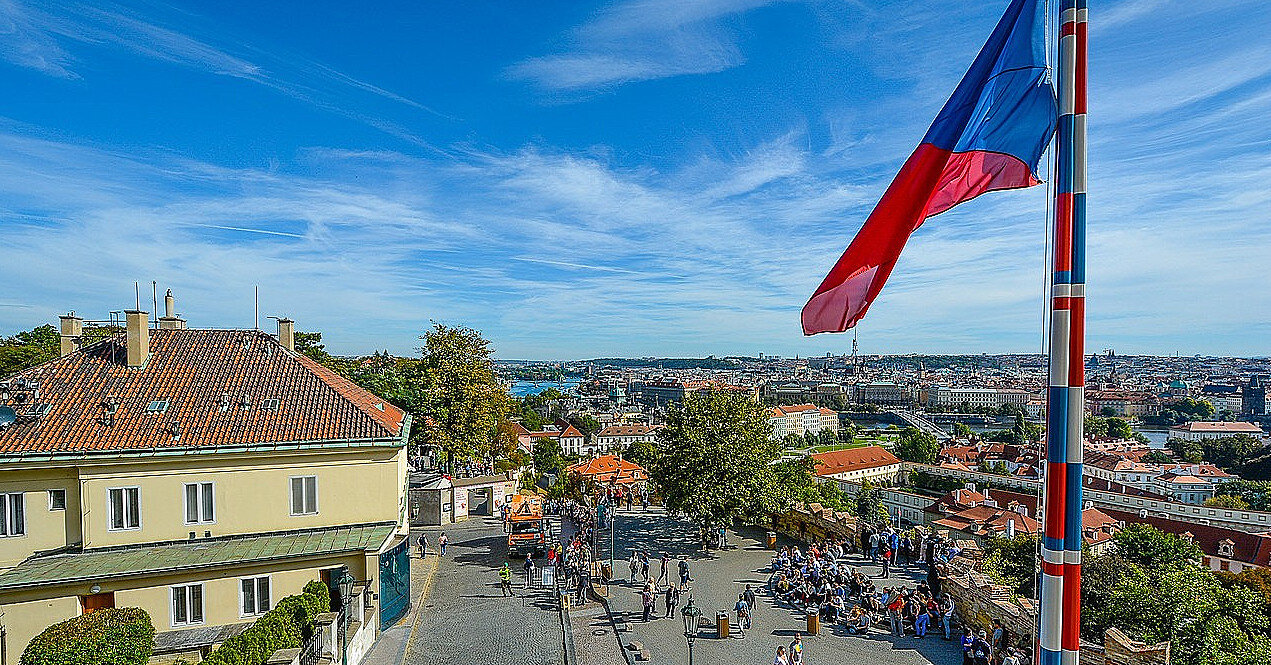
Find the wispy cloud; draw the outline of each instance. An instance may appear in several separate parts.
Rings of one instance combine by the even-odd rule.
[[[530,81],[544,90],[563,92],[596,90],[628,83],[683,75],[713,73],[736,67],[745,62],[734,32],[726,25],[727,19],[782,0],[708,0],[693,2],[674,0],[626,0],[607,7],[590,20],[572,31],[563,50],[554,54],[529,58],[509,68],[508,74],[514,78]]]

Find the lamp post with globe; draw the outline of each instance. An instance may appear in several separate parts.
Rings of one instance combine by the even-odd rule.
[[[691,595],[686,605],[681,611],[684,623],[684,627],[685,637],[688,644],[689,654],[689,665],[693,665],[693,650],[695,639],[698,633],[700,610],[695,607]]]

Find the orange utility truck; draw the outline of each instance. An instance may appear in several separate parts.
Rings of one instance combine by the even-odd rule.
[[[508,555],[514,557],[525,556],[530,557],[545,554],[547,539],[547,528],[543,513],[543,497],[526,494],[517,494],[512,497],[507,507]]]

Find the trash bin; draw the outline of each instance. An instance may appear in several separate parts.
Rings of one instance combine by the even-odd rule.
[[[777,541],[777,534],[772,531],[768,531],[766,535],[766,540],[767,548],[771,550],[775,550]]]
[[[569,611],[570,607],[570,595],[567,591],[563,591],[559,593],[560,601],[560,606],[562,610]]]
[[[722,610],[717,612],[716,618],[717,630],[717,638],[722,639],[728,638],[730,634],[729,615],[727,611]]]
[[[612,567],[607,563],[603,563],[601,567],[603,579],[607,581],[612,580],[613,576]]]
[[[819,634],[820,623],[819,614],[816,610],[809,610],[807,613],[807,620],[806,631],[808,635],[815,636]]]

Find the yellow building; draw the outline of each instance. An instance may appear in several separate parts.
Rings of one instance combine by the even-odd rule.
[[[20,654],[29,640],[50,624],[106,606],[138,606],[150,613],[161,643],[167,632],[199,629],[215,641],[216,627],[248,624],[279,599],[299,592],[305,583],[318,578],[331,584],[343,566],[358,582],[362,598],[379,598],[371,610],[384,625],[398,618],[409,605],[405,504],[408,415],[294,350],[292,322],[281,320],[277,338],[256,330],[191,330],[172,314],[170,307],[159,328],[149,327],[147,312],[126,312],[126,331],[92,343],[83,340],[84,323],[74,316],[62,317],[63,356],[0,383],[0,617],[10,654]]]

